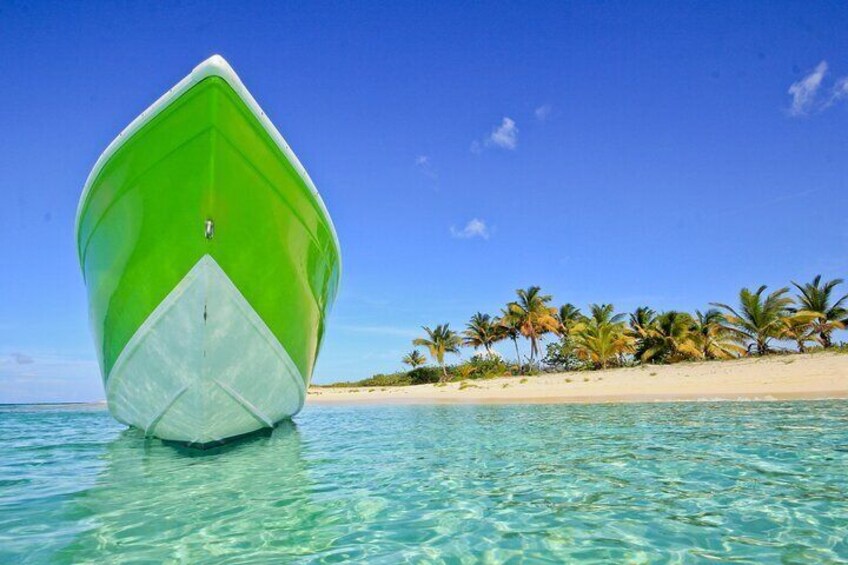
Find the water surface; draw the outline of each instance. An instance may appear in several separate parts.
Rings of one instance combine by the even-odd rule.
[[[116,423],[104,409],[95,407],[0,407],[0,562],[83,562],[126,561],[245,562],[263,561],[317,563],[362,560],[372,563],[423,562],[714,562],[718,560],[772,563],[848,562],[848,401],[819,402],[484,406],[308,407],[292,422],[269,434],[205,453],[146,439]]]

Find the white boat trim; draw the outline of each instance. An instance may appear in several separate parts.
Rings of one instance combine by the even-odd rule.
[[[161,436],[161,425],[168,417],[169,439],[199,443],[213,441],[232,436],[211,434],[207,428],[184,429],[177,438],[174,434],[174,415],[172,410],[181,398],[196,387],[218,388],[231,403],[257,423],[259,427],[234,425],[235,436],[262,427],[272,427],[282,418],[294,416],[302,409],[306,395],[306,385],[304,377],[286,350],[211,255],[205,254],[190,270],[152,312],[124,347],[106,379],[105,386],[110,411],[121,422],[141,428],[148,435]],[[255,375],[240,371],[233,375],[231,359],[227,357],[207,360],[207,352],[220,351],[221,340],[230,340],[231,333],[227,322],[234,322],[250,330],[242,344],[260,344],[269,361],[261,366],[272,371]],[[178,335],[169,332],[179,331],[183,335],[196,335],[203,344],[200,355],[190,370],[168,361],[172,354],[161,355],[163,343],[171,343],[170,339],[156,340],[160,320],[170,324],[164,335]],[[249,395],[239,386],[249,382],[259,382],[252,378],[261,374],[269,378],[264,397],[255,390]],[[188,414],[183,406],[177,412],[177,419]],[[163,371],[163,367],[177,369],[174,373]],[[226,304],[223,314],[216,306]],[[206,317],[207,307],[210,311],[209,326]],[[136,352],[141,352],[141,359],[136,359]],[[136,394],[140,391],[148,396]]]
[[[315,197],[327,221],[338,252],[339,275],[342,269],[340,245],[335,227],[321,196],[309,175],[286,141],[255,100],[233,69],[223,57],[216,54],[201,63],[189,74],[163,95],[136,118],[111,142],[97,160],[86,181],[77,208],[74,233],[78,248],[79,244],[79,230],[82,210],[90,192],[93,183],[103,167],[116,151],[137,131],[157,115],[173,101],[205,78],[215,76],[224,79],[244,102],[259,121],[302,178]]]

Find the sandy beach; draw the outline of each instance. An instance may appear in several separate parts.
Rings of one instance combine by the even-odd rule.
[[[731,400],[774,400],[848,398],[848,354],[817,353],[742,359],[729,361],[700,362],[583,372],[573,372],[524,377],[505,377],[493,379],[399,387],[353,387],[337,388],[313,386],[308,392],[307,404],[414,404],[503,403],[586,403]]]

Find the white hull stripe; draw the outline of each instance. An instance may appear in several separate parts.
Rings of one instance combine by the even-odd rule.
[[[139,327],[119,356],[106,381],[107,398],[113,415],[120,421],[143,429],[147,434],[169,439],[205,443],[248,432],[261,427],[269,427],[300,410],[305,399],[305,379],[282,345],[212,257],[205,254]]]

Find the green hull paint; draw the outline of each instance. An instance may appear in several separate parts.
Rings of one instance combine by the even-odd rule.
[[[332,224],[310,181],[264,125],[262,119],[225,78],[213,74],[206,76],[166,103],[117,145],[91,178],[80,205],[77,229],[77,246],[89,297],[90,317],[105,380],[126,346],[152,312],[205,254],[212,257],[281,344],[301,374],[305,385],[309,382],[324,331],[324,318],[336,295],[340,272],[339,250]],[[208,218],[214,222],[214,237],[205,238],[204,225]]]

